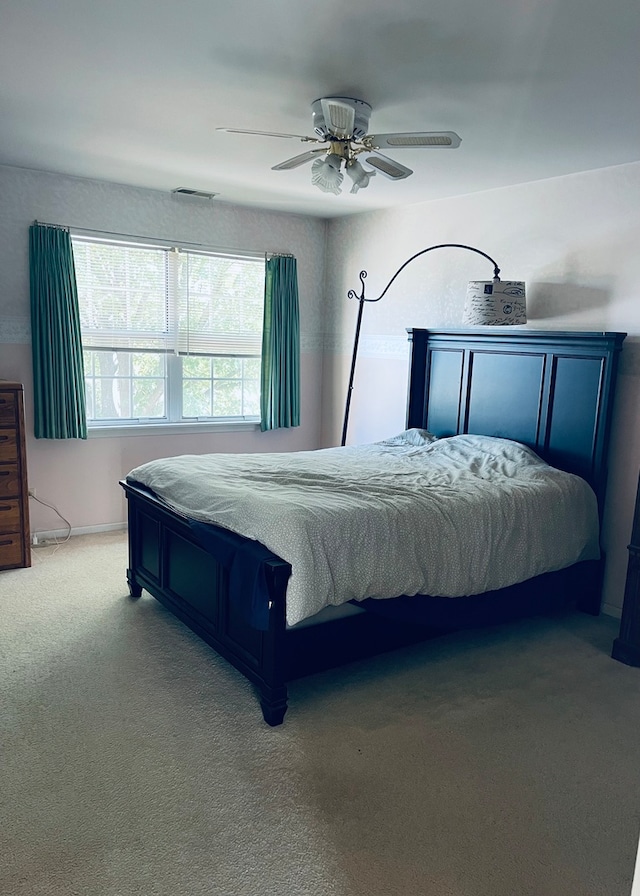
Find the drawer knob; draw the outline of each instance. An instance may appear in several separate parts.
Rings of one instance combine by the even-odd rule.
[[[0,546],[12,545],[13,541],[12,539],[7,539],[3,540],[0,540]]]
[[[9,440],[9,436],[0,436],[0,442],[8,441]]]
[[[11,505],[0,505],[0,512],[4,512],[9,511],[12,509]]]

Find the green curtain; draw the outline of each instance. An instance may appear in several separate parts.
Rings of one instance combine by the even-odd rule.
[[[32,346],[34,385],[34,426],[36,438],[62,439],[87,437],[84,372],[75,271],[70,234],[65,228],[35,223],[29,229],[29,248]]]
[[[296,258],[287,256],[271,256],[266,262],[264,319],[261,378],[261,431],[300,425],[300,381],[299,312]]]

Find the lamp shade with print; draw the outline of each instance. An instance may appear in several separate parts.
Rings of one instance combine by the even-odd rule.
[[[498,326],[505,325],[522,325],[527,323],[526,310],[526,300],[525,283],[521,281],[501,280],[497,278],[491,281],[469,281],[468,286],[462,324],[475,326],[482,325]]]

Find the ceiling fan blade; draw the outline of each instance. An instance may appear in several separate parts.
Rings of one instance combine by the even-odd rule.
[[[439,131],[435,132],[395,133],[373,135],[369,135],[365,138],[368,143],[380,148],[456,148],[461,144],[461,139],[455,132],[447,131]]]
[[[353,106],[336,98],[322,98],[320,101],[326,127],[332,135],[342,139],[350,138],[353,134],[355,119],[355,110]]]
[[[398,180],[403,179],[413,174],[412,170],[402,165],[382,154],[377,152],[372,152],[362,156],[366,163],[387,177],[393,180]]]
[[[284,161],[272,167],[272,170],[287,170],[295,168],[313,159],[318,154],[327,152],[327,148],[323,148],[319,149],[311,150]]]
[[[316,138],[299,135],[252,130],[239,129],[233,128],[225,128],[219,127],[215,130],[229,133],[238,134],[264,136],[282,138],[288,138],[299,139],[303,141],[316,142],[320,142]]]

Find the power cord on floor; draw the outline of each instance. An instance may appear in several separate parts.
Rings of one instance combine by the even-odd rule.
[[[72,527],[70,522],[63,516],[56,506],[39,498],[34,494],[30,492],[29,497],[41,504],[53,510],[68,527],[68,531],[64,539],[60,541],[54,536],[51,540],[56,545],[56,549],[69,540],[71,536]],[[36,534],[33,534],[32,539],[32,546],[37,546],[51,543],[49,539],[43,542],[39,542]]]

